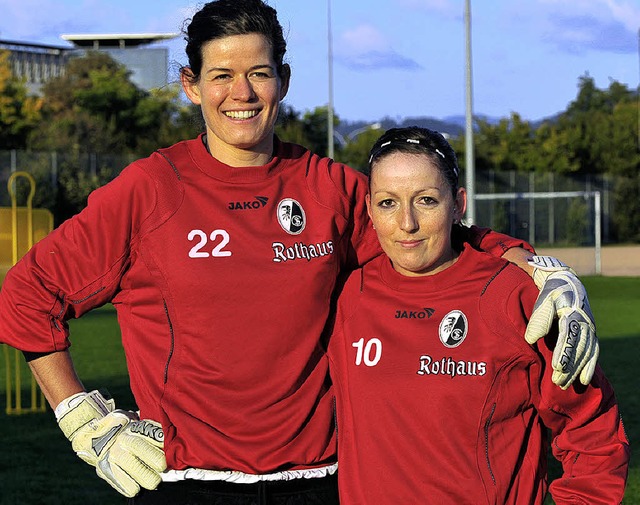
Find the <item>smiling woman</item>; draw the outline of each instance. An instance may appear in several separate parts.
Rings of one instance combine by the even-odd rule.
[[[275,10],[260,0],[218,0],[205,4],[191,19],[185,31],[188,65],[181,69],[181,81],[188,98],[200,107],[207,128],[201,135],[156,152],[131,164],[113,181],[93,194],[86,209],[37,244],[6,278],[0,296],[0,339],[29,352],[29,363],[73,448],[110,485],[137,504],[260,503],[338,504],[333,393],[328,380],[328,364],[321,341],[338,277],[380,253],[365,210],[366,178],[358,172],[297,145],[282,142],[273,134],[279,106],[289,87],[289,67],[284,61],[286,45]],[[98,391],[85,392],[71,361],[67,320],[110,301],[116,307],[133,392],[139,412],[124,412]],[[37,308],[23,310],[22,297],[32,299]],[[73,268],[59,268],[61,256]]]
[[[202,68],[184,67],[181,74],[184,91],[190,100],[201,107],[206,126],[206,142],[209,150],[216,153],[216,157],[222,162],[232,166],[263,165],[271,159],[273,148],[273,131],[278,112],[279,103],[286,95],[289,83],[289,66],[274,60],[272,46],[268,38],[258,32],[244,35],[236,35],[209,41],[202,47]]]

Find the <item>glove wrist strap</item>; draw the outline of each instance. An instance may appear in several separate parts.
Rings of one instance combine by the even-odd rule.
[[[84,392],[76,394],[64,400],[56,407],[55,412],[56,418],[61,429],[68,439],[72,440],[78,429],[95,419],[99,419],[107,415],[115,409],[115,403],[113,399],[105,399],[99,391],[95,390],[88,393]]]
[[[527,263],[534,268],[533,274],[532,276],[535,283],[539,289],[541,289],[548,277],[554,273],[563,271],[567,271],[575,274],[573,269],[557,258],[550,256],[540,256],[536,255],[528,259]]]

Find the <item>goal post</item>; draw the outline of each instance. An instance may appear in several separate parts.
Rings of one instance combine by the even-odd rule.
[[[533,201],[541,199],[554,200],[552,199],[582,198],[587,199],[592,198],[594,203],[593,210],[593,229],[595,271],[596,275],[601,275],[602,233],[602,214],[601,193],[598,191],[560,191],[558,192],[522,192],[500,193],[479,193],[475,195],[475,201],[500,201],[502,200],[516,202],[526,200]],[[529,241],[533,246],[536,242],[535,231],[536,213],[533,205],[530,205],[528,219]]]

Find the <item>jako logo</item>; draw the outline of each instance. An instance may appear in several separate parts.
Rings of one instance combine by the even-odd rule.
[[[562,367],[562,371],[566,374],[569,370],[570,364],[574,362],[577,348],[576,347],[580,337],[581,329],[577,321],[570,321],[568,329],[566,343],[564,347],[560,363]]]
[[[459,346],[464,340],[468,331],[468,324],[466,316],[460,310],[455,310],[448,313],[441,321],[439,327],[439,338],[444,345],[449,348],[454,348]]]
[[[256,196],[255,200],[251,201],[239,202],[229,202],[228,206],[228,210],[256,210],[261,208],[265,206],[268,202],[268,198],[263,196]]]
[[[432,308],[424,308],[421,310],[396,310],[395,317],[397,319],[423,319],[431,317],[436,310]]]
[[[279,202],[277,209],[277,219],[283,230],[290,234],[295,235],[299,234],[304,230],[306,223],[305,214],[301,205],[295,199],[286,198]]]

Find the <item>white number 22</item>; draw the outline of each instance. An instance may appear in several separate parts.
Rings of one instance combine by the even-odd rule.
[[[357,349],[355,364],[357,366],[361,365],[363,361],[366,366],[374,366],[381,360],[382,344],[381,340],[377,338],[373,338],[367,341],[366,346],[364,343],[364,338],[362,338],[356,342],[352,342],[352,346]]]
[[[208,236],[204,231],[195,229],[189,232],[188,239],[190,241],[199,240],[190,250],[189,253],[189,258],[216,257],[227,257],[232,255],[232,251],[224,250],[224,248],[229,242],[230,238],[227,231],[219,229],[214,231]],[[215,244],[210,254],[207,250],[202,250],[206,245],[208,240],[210,240]]]

